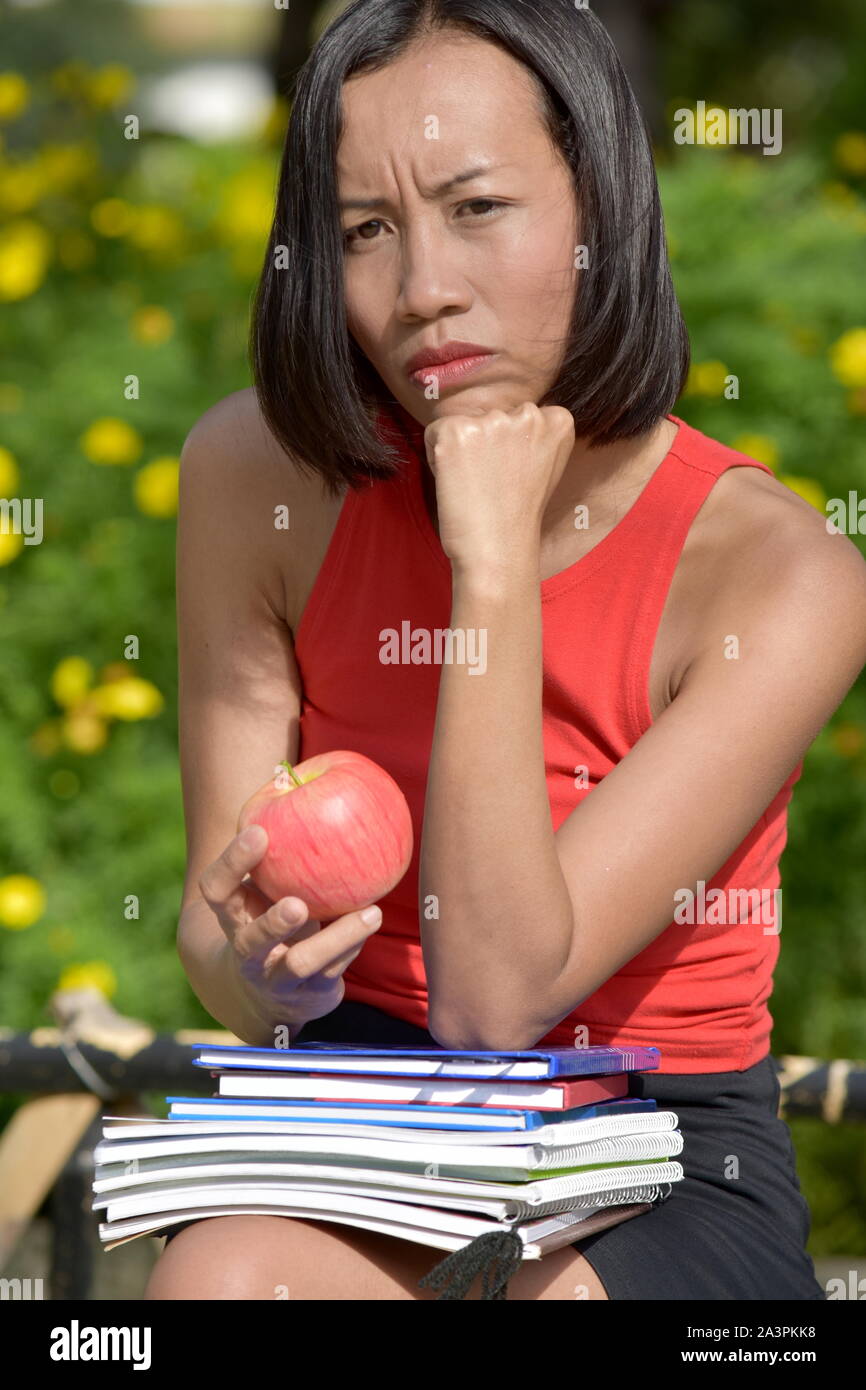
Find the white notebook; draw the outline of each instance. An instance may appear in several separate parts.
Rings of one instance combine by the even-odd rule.
[[[164,1191],[155,1192],[145,1189],[120,1197],[104,1194],[94,1199],[93,1210],[106,1210],[108,1221],[146,1215],[155,1210],[179,1210],[195,1207],[228,1208],[252,1201],[279,1210],[286,1206],[333,1206],[333,1210],[364,1210],[364,1203],[378,1200],[353,1192],[294,1190],[272,1178],[235,1180],[209,1184],[175,1183]],[[598,1193],[621,1192],[624,1200],[655,1200],[664,1185],[678,1182],[683,1176],[682,1166],[675,1161],[668,1163],[636,1166],[619,1170],[597,1170],[575,1176],[572,1193],[563,1206],[562,1211],[581,1205],[581,1198],[593,1198],[593,1204],[598,1204]],[[420,1202],[411,1204],[389,1196],[386,1215],[408,1222],[458,1219],[456,1213]],[[492,1203],[494,1212],[498,1198],[478,1199]]]
[[[282,1119],[157,1120],[153,1116],[131,1117],[104,1116],[103,1137],[115,1139],[126,1126],[129,1132],[120,1136],[124,1139],[235,1133],[280,1135],[295,1134],[349,1138],[389,1138],[397,1142],[428,1145],[432,1136],[443,1145],[468,1146],[511,1145],[522,1143],[554,1147],[618,1135],[676,1129],[679,1117],[670,1109],[632,1114],[603,1114],[587,1119],[557,1121],[531,1130],[491,1131],[435,1129],[414,1126],[355,1124],[348,1122],[317,1122],[304,1119],[296,1124]]]
[[[610,1163],[626,1164],[681,1152],[683,1143],[680,1131],[665,1131],[658,1135],[630,1135],[559,1147],[525,1144],[506,1146],[461,1146],[456,1148],[430,1141],[423,1149],[385,1139],[342,1139],[337,1137],[233,1135],[230,1142],[222,1135],[125,1141],[105,1139],[96,1145],[93,1158],[97,1165],[139,1163],[147,1160],[160,1161],[177,1156],[237,1153],[282,1155],[285,1162],[309,1156],[310,1161],[341,1161],[352,1167],[362,1159],[375,1160],[378,1165],[404,1171],[423,1171],[435,1164],[441,1175],[502,1181],[510,1179],[520,1181],[546,1170]]]
[[[261,1179],[294,1192],[300,1189],[384,1197],[479,1211],[502,1220],[566,1210],[571,1199],[586,1194],[585,1176],[591,1172],[598,1177],[597,1190],[613,1191],[634,1185],[636,1168],[643,1172],[648,1165],[628,1164],[621,1167],[597,1168],[519,1183],[481,1181],[444,1177],[437,1173],[414,1174],[371,1168],[349,1168],[326,1164],[234,1162],[181,1163],[177,1166],[117,1172],[98,1165],[94,1184],[94,1211],[129,1197],[141,1197],[157,1206],[163,1193],[200,1188],[216,1192],[221,1188]]]
[[[109,1220],[98,1228],[106,1250],[126,1239],[156,1231],[174,1222],[231,1214],[263,1214],[331,1221],[396,1236],[447,1251],[459,1250],[477,1236],[505,1229],[514,1231],[523,1243],[523,1258],[537,1259],[550,1250],[562,1247],[600,1227],[596,1223],[608,1216],[610,1224],[648,1210],[653,1189],[636,1189],[636,1198],[623,1191],[621,1208],[606,1212],[592,1205],[518,1224],[396,1202],[334,1194],[291,1195],[275,1190],[265,1198],[262,1189],[239,1187],[224,1192],[220,1203],[204,1200],[196,1206],[185,1204],[187,1198],[177,1194],[162,1210],[148,1213],[114,1212],[113,1206],[108,1209]]]

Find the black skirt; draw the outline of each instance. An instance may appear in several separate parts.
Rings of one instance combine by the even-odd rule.
[[[574,1243],[600,1278],[611,1300],[826,1300],[805,1247],[810,1229],[810,1212],[799,1186],[790,1129],[778,1115],[780,1088],[775,1061],[770,1055],[744,1071],[685,1074],[641,1073],[630,1077],[629,1095],[656,1100],[660,1109],[674,1109],[685,1145],[678,1159],[686,1174],[652,1210]],[[331,1014],[305,1025],[295,1040],[437,1047],[429,1032],[356,1001],[344,1000]],[[165,1229],[167,1240],[191,1223],[184,1222]]]

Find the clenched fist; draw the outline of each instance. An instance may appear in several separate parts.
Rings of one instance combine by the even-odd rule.
[[[558,406],[540,407],[529,401],[510,410],[494,409],[478,415],[449,415],[433,422],[425,428],[426,455],[435,479],[440,541],[453,566],[464,568],[505,565],[516,548],[540,544],[541,524],[549,499],[560,480],[575,443],[574,419],[569,410]]]

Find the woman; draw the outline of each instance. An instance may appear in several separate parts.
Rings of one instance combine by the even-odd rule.
[[[358,0],[325,32],[299,79],[253,327],[256,389],[222,400],[197,423],[184,446],[178,557],[182,764],[189,852],[178,948],[193,987],[212,1015],[250,1044],[268,1045],[281,1021],[295,1038],[471,1047],[653,1043],[661,1049],[661,1069],[634,1078],[631,1089],[678,1113],[686,1178],[653,1210],[524,1266],[510,1279],[510,1299],[823,1298],[805,1247],[809,1226],[771,1057],[768,1001],[779,945],[778,870],[788,802],[806,751],[866,662],[866,569],[857,549],[758,463],[711,440],[669,413],[684,383],[689,348],[670,280],[651,148],[632,92],[600,22],[568,1]],[[296,898],[270,905],[245,878],[267,844],[263,829],[232,837],[239,807],[281,761],[350,746],[385,766],[404,788],[415,818],[416,850],[409,872],[369,922],[356,912],[319,928]],[[254,1298],[395,1299],[430,1298],[431,1251],[395,1238],[277,1216],[233,1216],[187,1223],[167,1246],[148,1285],[148,1298]]]

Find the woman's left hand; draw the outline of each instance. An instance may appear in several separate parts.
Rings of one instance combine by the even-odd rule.
[[[494,409],[478,415],[449,415],[434,421],[425,428],[426,453],[435,481],[440,543],[453,564],[463,568],[506,565],[516,549],[540,546],[541,524],[548,501],[559,482],[574,446],[575,434],[573,414],[561,406],[540,407],[530,401],[509,410]]]

